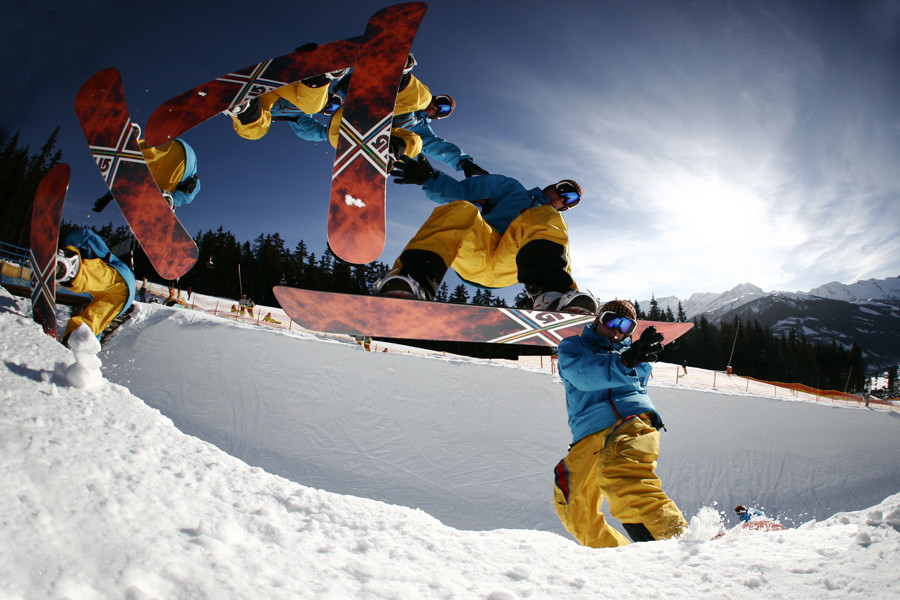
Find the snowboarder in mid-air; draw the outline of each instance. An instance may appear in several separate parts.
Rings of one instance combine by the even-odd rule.
[[[632,540],[638,542],[678,537],[688,526],[680,510],[664,492],[655,470],[659,453],[659,431],[664,426],[646,390],[653,363],[663,349],[662,336],[653,326],[645,328],[640,338],[632,342],[631,336],[637,327],[636,310],[630,302],[616,300],[604,304],[594,322],[586,326],[581,335],[565,338],[558,346],[558,369],[565,388],[569,424],[573,438],[568,454],[555,468],[554,500],[557,513],[565,527],[581,544],[592,547],[612,547],[628,545],[628,539],[607,523],[601,509],[604,498],[608,501],[611,515],[620,520]]]
[[[82,228],[72,231],[66,238],[63,249],[59,250],[56,268],[56,282],[78,293],[89,293],[93,299],[84,306],[79,314],[69,319],[61,342],[66,345],[70,334],[84,323],[99,339],[105,328],[118,316],[126,312],[131,306],[135,296],[136,287],[134,275],[125,263],[111,253],[103,239],[91,230]]]
[[[248,140],[258,140],[267,134],[273,120],[284,120],[290,122],[294,131],[299,137],[313,141],[320,141],[324,139],[316,129],[318,122],[310,118],[298,122],[300,115],[312,115],[336,108],[330,89],[331,82],[337,82],[347,73],[348,69],[341,69],[336,71],[313,76],[266,92],[224,112],[232,118],[234,128],[238,135]],[[298,52],[314,50],[318,44],[308,43],[297,48]]]
[[[431,121],[448,117],[453,111],[456,105],[452,97],[446,94],[433,95],[429,88],[410,72],[417,63],[414,55],[409,53],[399,86],[394,108],[394,117],[391,124],[390,155],[394,159],[404,156],[415,157],[422,153],[432,159],[441,161],[456,170],[464,172],[466,177],[488,173],[483,169],[475,164],[471,156],[466,154],[455,144],[437,136],[430,125]],[[340,131],[343,108],[339,108],[332,117],[328,130],[328,138],[333,146],[337,147]],[[346,76],[334,88],[339,92],[346,89],[352,74]]]
[[[155,182],[172,210],[192,202],[199,192],[201,187],[199,179],[197,157],[192,147],[180,137],[158,147],[149,147],[142,138],[138,140],[138,145]],[[109,192],[96,201],[92,211],[101,213],[113,198],[113,194]]]
[[[578,291],[570,272],[567,229],[562,213],[580,203],[582,191],[578,183],[568,179],[540,188],[527,189],[516,179],[496,174],[474,176],[460,181],[433,169],[424,156],[414,159],[403,157],[396,162],[392,175],[396,176],[395,183],[421,185],[428,199],[440,204],[401,253],[389,274],[376,283],[375,294],[388,296],[432,300],[448,268],[452,267],[463,280],[484,288],[500,288],[523,283],[533,309],[594,314],[598,307],[592,295]]]

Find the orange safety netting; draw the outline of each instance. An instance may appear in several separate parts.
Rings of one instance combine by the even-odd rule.
[[[834,390],[822,390],[798,383],[788,383],[767,381],[745,376],[746,379],[786,389],[832,399],[860,402],[865,402],[865,399],[861,396]]]

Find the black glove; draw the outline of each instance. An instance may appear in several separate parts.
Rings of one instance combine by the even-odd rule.
[[[102,212],[105,208],[113,199],[113,195],[108,191],[105,195],[97,199],[93,208],[93,212]]]
[[[633,341],[629,349],[625,350],[621,355],[622,361],[627,367],[632,368],[641,363],[655,361],[664,348],[661,342],[664,336],[658,332],[654,326],[650,326],[645,329],[639,339]]]
[[[461,166],[466,178],[478,175],[485,175],[490,173],[488,172],[470,160],[466,160],[465,162],[461,163],[460,167]]]
[[[408,184],[423,185],[433,176],[435,172],[428,161],[423,154],[420,154],[417,160],[404,155],[397,160],[394,164],[390,174],[397,177],[393,182],[399,184]]]
[[[402,138],[391,135],[389,142],[389,151],[390,155],[397,159],[398,159],[405,154],[406,146],[406,142]]]

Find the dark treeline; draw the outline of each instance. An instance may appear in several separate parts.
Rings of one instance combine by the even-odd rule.
[[[849,350],[833,341],[827,345],[811,343],[792,329],[786,335],[776,335],[755,320],[745,323],[736,318],[730,322],[712,323],[702,316],[692,320],[694,328],[666,349],[660,359],[678,365],[685,364],[705,369],[724,370],[730,365],[736,374],[763,380],[790,383],[800,383],[817,389],[855,392],[863,391],[866,380],[866,366],[861,349],[854,343]],[[651,309],[645,314],[638,308],[638,317],[650,320],[673,322],[687,322],[680,302],[675,316],[670,309],[660,310],[655,299],[651,299]]]
[[[242,293],[260,304],[277,305],[271,289],[277,284],[326,291],[369,295],[375,281],[389,270],[390,266],[377,261],[362,266],[343,262],[327,248],[316,255],[302,240],[291,250],[279,234],[260,235],[252,242],[239,242],[234,235],[220,229],[196,235],[200,256],[196,266],[178,281],[167,283],[202,294],[237,299]],[[662,357],[666,362],[719,370],[731,365],[738,374],[770,381],[802,383],[820,389],[862,391],[865,380],[865,365],[861,351],[855,344],[848,350],[834,342],[824,345],[811,343],[791,330],[787,335],[777,336],[756,322],[742,323],[736,319],[729,323],[713,324],[701,317],[690,332],[666,349]],[[18,134],[0,144],[0,241],[27,248],[29,242],[31,205],[39,181],[50,168],[61,161],[61,152],[54,149],[57,134],[55,130],[38,152],[33,154],[18,145]],[[506,306],[505,300],[494,295],[491,290],[476,289],[460,284],[452,290],[444,282],[438,291],[437,301],[492,306]],[[124,259],[128,260],[132,237],[128,227],[108,225],[94,229]],[[653,297],[646,315],[638,306],[639,319],[686,322],[680,302],[675,313],[669,308],[661,310]],[[138,246],[130,258],[136,277],[162,283]],[[63,222],[60,229],[61,241],[77,224]]]
[[[327,247],[318,254],[310,249],[302,240],[291,250],[278,233],[261,235],[252,242],[240,242],[230,233],[220,228],[216,232],[208,231],[195,237],[199,252],[198,265],[177,282],[181,288],[191,287],[197,293],[236,298],[242,293],[258,303],[269,305],[277,305],[272,289],[276,284],[324,291],[355,294],[371,294],[375,282],[389,271],[390,266],[379,261],[361,265],[344,262]],[[471,297],[466,285],[461,284],[451,291],[445,282],[439,289],[437,299],[444,302],[477,304],[491,306],[506,306],[505,300],[494,296],[491,290],[477,290]]]
[[[19,133],[4,141],[0,150],[0,241],[21,247],[27,247],[30,242],[30,231],[31,209],[35,193],[39,183],[48,170],[61,161],[61,151],[54,149],[58,132],[58,127],[50,136],[42,148],[35,154],[29,154],[29,147],[19,147]]]

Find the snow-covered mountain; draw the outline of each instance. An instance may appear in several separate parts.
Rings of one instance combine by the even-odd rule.
[[[809,294],[819,297],[852,302],[871,300],[880,300],[890,304],[900,306],[900,276],[880,280],[870,279],[847,285],[836,282],[831,282],[810,290]]]
[[[808,341],[828,344],[833,340],[847,348],[855,342],[863,351],[870,368],[879,368],[900,364],[900,276],[878,280],[872,279],[848,285],[834,282],[823,285],[806,292],[767,292],[750,283],[743,283],[730,290],[718,294],[705,292],[692,294],[685,302],[675,297],[656,298],[660,310],[670,308],[675,315],[680,301],[688,320],[702,316],[712,322],[729,321],[737,317],[743,321],[756,321],[776,334],[788,334],[791,329],[799,336],[805,336]],[[638,302],[646,313],[650,308],[650,299]]]

